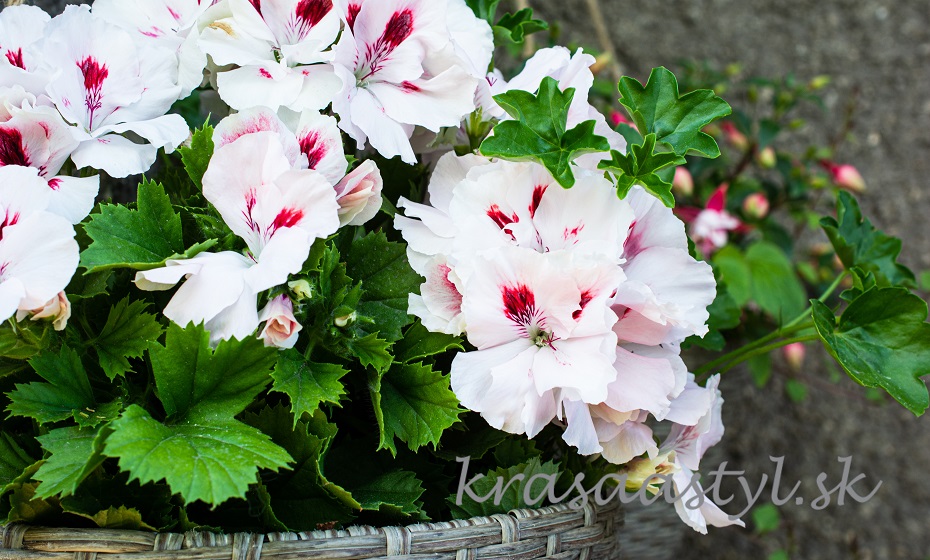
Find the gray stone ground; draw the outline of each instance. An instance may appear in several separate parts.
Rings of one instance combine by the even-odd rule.
[[[791,72],[804,79],[823,74],[833,75],[836,94],[827,99],[835,119],[853,89],[860,92],[856,131],[858,142],[847,146],[838,158],[856,164],[871,187],[863,199],[868,213],[880,228],[906,238],[904,262],[917,269],[930,268],[930,238],[925,217],[930,213],[930,196],[924,186],[930,171],[930,10],[927,0],[675,0],[646,1],[600,0],[628,74],[643,78],[654,65],[674,67],[683,58],[742,64],[748,74],[773,77]],[[826,381],[827,361],[818,360],[805,374],[812,379],[809,399],[802,405],[792,404],[784,395],[780,376],[764,391],[755,389],[744,372],[732,372],[723,383],[727,436],[704,464],[716,465],[723,461],[747,473],[754,484],[775,471],[768,457],[786,455],[785,486],[801,480],[805,506],[784,506],[782,529],[761,539],[747,529],[712,530],[706,538],[676,528],[656,533],[653,558],[744,560],[763,559],[779,547],[791,550],[791,558],[825,560],[930,559],[930,532],[925,527],[930,504],[930,481],[926,475],[930,461],[930,419],[916,419],[895,405],[880,406],[864,401],[861,389],[849,381],[835,385]],[[815,512],[807,505],[817,496],[816,475],[827,471],[829,488],[841,479],[837,456],[854,456],[852,474],[865,473],[869,479],[858,488],[865,493],[880,479],[884,483],[875,498],[865,505],[853,504]],[[547,20],[563,22],[564,40],[594,46],[592,28],[582,0],[529,0]],[[821,118],[805,130],[811,142],[824,140],[838,124]],[[64,2],[38,1],[47,7]]]

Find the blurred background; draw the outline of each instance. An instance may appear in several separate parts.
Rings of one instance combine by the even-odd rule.
[[[811,104],[800,109],[804,122],[778,150],[804,151],[809,146],[838,145],[833,160],[857,167],[869,189],[860,195],[866,215],[882,230],[905,239],[902,262],[918,272],[930,269],[930,195],[925,185],[930,175],[930,6],[926,0],[660,0],[529,0],[527,4],[552,25],[551,31],[534,36],[538,47],[557,42],[601,54],[613,50],[616,56],[605,64],[601,75],[606,79],[618,70],[645,82],[652,67],[665,65],[681,77],[686,67],[708,67],[735,81],[756,77],[778,80],[790,76],[803,83],[828,75],[831,83],[819,92],[823,106]],[[925,529],[930,499],[930,418],[916,418],[892,401],[866,398],[866,392],[836,370],[825,356],[809,350],[800,372],[788,375],[786,365],[776,360],[772,379],[759,389],[745,369],[732,370],[721,385],[727,403],[723,410],[727,432],[721,444],[701,462],[706,471],[727,460],[729,469],[742,470],[754,486],[776,471],[770,456],[785,456],[782,496],[799,480],[805,504],[771,508],[771,483],[766,487],[754,511],[746,515],[747,528],[712,529],[707,537],[691,532],[662,504],[630,512],[624,535],[629,559],[838,559],[930,559],[930,532]],[[813,511],[808,504],[818,496],[817,475],[827,473],[827,489],[840,482],[844,470],[836,457],[852,456],[851,479],[861,472],[867,477],[857,488],[865,494],[881,480],[882,487],[871,501]],[[747,102],[744,95],[718,92],[737,109]],[[64,1],[39,0],[35,3],[55,13]],[[502,9],[513,10],[526,0],[503,0]],[[745,500],[738,499],[726,509],[735,512],[745,508]]]

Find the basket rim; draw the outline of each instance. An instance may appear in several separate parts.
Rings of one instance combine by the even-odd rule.
[[[389,527],[353,526],[338,530],[319,530],[303,532],[241,533],[228,534],[196,531],[181,533],[161,533],[132,530],[89,528],[59,528],[14,524],[0,526],[0,560],[24,559],[83,558],[94,559],[99,553],[111,558],[148,560],[161,559],[229,559],[258,560],[262,557],[279,559],[314,558],[364,559],[400,557],[435,558],[540,558],[568,554],[567,558],[613,558],[616,529],[622,522],[622,507],[614,501],[603,506],[589,502],[583,508],[573,508],[564,504],[534,509],[519,509],[500,514],[448,521]]]

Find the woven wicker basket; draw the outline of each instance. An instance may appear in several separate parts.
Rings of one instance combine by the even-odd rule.
[[[366,559],[469,560],[513,559],[606,560],[619,558],[616,530],[623,521],[621,509],[613,503],[603,507],[588,506],[577,511],[563,505],[531,510],[515,510],[508,514],[439,523],[387,528],[351,527],[347,530],[292,533],[216,535],[212,533],[160,534],[132,531],[93,529],[58,529],[13,525],[3,526],[0,560],[226,560]]]

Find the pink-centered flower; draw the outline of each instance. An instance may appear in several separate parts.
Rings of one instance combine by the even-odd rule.
[[[709,255],[728,244],[730,232],[743,229],[743,223],[726,210],[726,195],[729,185],[723,184],[715,190],[704,209],[683,207],[677,210],[685,221],[690,223],[690,232],[692,238],[698,246],[702,253]]]
[[[197,43],[199,36],[197,26],[198,18],[218,0],[146,0],[142,2],[131,2],[124,0],[96,0],[93,4],[93,14],[105,20],[126,29],[142,42],[146,42],[157,48],[165,49],[176,53],[178,70],[179,98],[185,98],[203,82],[204,72],[207,62],[206,56],[200,49]]]
[[[292,166],[299,169],[311,169],[319,172],[334,186],[345,177],[348,164],[336,119],[313,110],[296,113],[283,108],[277,113],[266,107],[253,107],[231,115],[222,120],[215,129],[213,139],[217,148],[233,143],[243,136],[263,132],[273,132],[277,135]]]
[[[257,295],[261,292],[286,283],[289,275],[298,272],[307,258],[314,240],[333,234],[339,228],[338,207],[333,188],[321,174],[312,170],[293,169],[276,134],[269,131],[245,136],[215,152],[203,180],[205,197],[213,204],[232,231],[246,242],[248,249],[244,254],[230,252],[202,254],[192,259],[169,261],[164,268],[137,273],[136,285],[145,290],[168,290],[184,278],[188,278],[165,309],[164,315],[180,325],[205,323],[214,341],[235,337],[242,339],[252,334],[258,326]]]
[[[284,349],[291,349],[296,345],[302,326],[297,321],[294,315],[292,302],[287,295],[281,295],[271,300],[262,311],[259,316],[259,321],[264,322],[265,326],[260,335],[266,346]]]
[[[64,217],[75,224],[80,223],[92,210],[99,188],[99,176],[82,178],[57,175],[61,168],[80,143],[73,138],[69,127],[55,110],[47,107],[29,107],[27,103],[24,108],[8,107],[10,118],[0,123],[0,166],[16,165],[35,168],[47,184],[50,194],[48,210]]]
[[[320,110],[329,105],[342,83],[328,63],[333,57],[331,47],[340,34],[341,22],[331,0],[225,0],[207,10],[202,19],[199,44],[217,66],[216,84],[221,98],[234,109],[240,110],[256,106],[267,106],[275,110],[285,107],[298,112],[310,109]]]
[[[479,412],[494,427],[513,433],[525,433],[531,438],[555,418],[566,418],[570,426],[574,423],[573,411],[562,407],[564,402],[600,403],[607,397],[607,386],[617,376],[613,365],[617,341],[610,328],[611,317],[605,304],[615,285],[622,281],[622,272],[610,263],[564,253],[554,256],[526,249],[508,247],[490,251],[476,258],[477,265],[485,272],[473,275],[466,283],[462,308],[469,340],[479,350],[457,355],[451,369],[452,388],[465,407]],[[582,259],[581,263],[571,262],[573,258]]]
[[[416,163],[416,157],[409,141],[415,127],[419,126],[437,133],[442,127],[457,127],[464,116],[475,110],[474,98],[478,80],[457,55],[449,27],[447,2],[438,0],[337,0],[345,26],[342,37],[335,49],[335,69],[344,86],[333,102],[333,110],[340,116],[340,127],[361,144],[367,143],[387,158],[399,156],[407,163]]]
[[[58,112],[72,125],[71,132],[80,144],[72,154],[72,159],[79,168],[90,167],[103,170],[115,177],[122,177],[147,171],[154,161],[159,147],[171,152],[189,136],[189,129],[181,115],[165,115],[179,95],[176,58],[173,52],[136,43],[130,34],[118,27],[92,15],[88,6],[69,6],[62,15],[56,17],[48,25],[45,39],[41,44],[47,67],[58,70],[47,91]],[[136,143],[121,135],[130,131],[148,143]]]
[[[4,320],[13,316],[19,310],[31,311],[45,308],[68,285],[78,266],[79,250],[73,226],[65,219],[46,211],[50,195],[48,187],[35,168],[17,166],[0,166],[0,267],[0,319]]]

